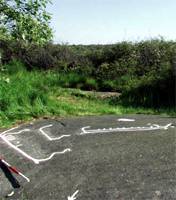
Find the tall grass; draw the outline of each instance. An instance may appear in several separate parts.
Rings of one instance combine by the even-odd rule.
[[[81,92],[79,88],[92,89],[97,89],[97,82],[93,79],[76,74],[71,73],[67,74],[56,73],[55,71],[30,71],[25,70],[24,66],[18,62],[14,62],[14,69],[12,70],[13,65],[4,66],[1,68],[0,79],[0,127],[6,126],[15,123],[19,120],[22,121],[27,120],[32,118],[36,118],[46,116],[67,116],[90,115],[111,114],[134,113],[156,113],[156,111],[152,109],[135,108],[126,105],[124,106],[117,104],[117,101],[113,102],[108,100],[96,99],[93,95],[91,96]],[[107,87],[113,83],[110,82],[106,82]],[[63,89],[66,88],[70,88],[73,87],[78,89]],[[163,110],[161,112],[163,113],[167,110]],[[171,113],[173,110],[170,111],[166,111]],[[157,109],[157,113],[159,112]]]

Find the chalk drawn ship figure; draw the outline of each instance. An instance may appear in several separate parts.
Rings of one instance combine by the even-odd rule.
[[[111,128],[95,129],[89,129],[92,127],[88,126],[84,127],[81,129],[83,131],[79,134],[81,135],[90,134],[105,133],[120,132],[138,131],[143,131],[160,130],[166,130],[173,125],[170,123],[164,126],[162,126],[155,124],[149,126],[141,127],[121,127]]]
[[[55,155],[59,154],[63,154],[67,152],[69,152],[72,150],[69,148],[62,150],[64,151],[59,152],[55,152],[51,153],[48,157],[40,159],[35,158],[27,153],[21,149],[20,150],[19,146],[15,145],[10,141],[14,138],[15,138],[14,134],[15,135],[21,134],[25,132],[29,132],[31,130],[29,129],[25,129],[15,132],[10,132],[12,131],[18,128],[18,127],[7,130],[0,134],[0,139],[1,139],[9,146],[17,152],[21,154],[23,156],[27,158],[27,159],[32,161],[36,164],[38,164],[42,162],[48,161],[54,157]],[[44,126],[39,129],[40,132],[47,140],[52,141],[60,140],[64,138],[65,137],[69,137],[72,135],[61,135],[63,136],[53,138],[48,135],[44,130],[46,128],[48,128],[54,125],[49,124],[51,125],[48,125]]]

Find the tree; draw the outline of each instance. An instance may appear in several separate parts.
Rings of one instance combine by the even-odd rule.
[[[32,43],[39,44],[43,44],[51,40],[52,36],[52,31],[49,25],[51,17],[51,15],[47,12],[46,11],[46,7],[48,3],[51,3],[51,0],[0,0],[0,40],[5,35],[14,39],[18,40],[23,41],[27,44]]]

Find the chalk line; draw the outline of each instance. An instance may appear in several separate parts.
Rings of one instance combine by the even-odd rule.
[[[35,158],[28,154],[24,151],[19,148],[19,146],[16,146],[7,139],[8,136],[17,134],[22,134],[20,133],[27,131],[31,131],[28,129],[24,129],[17,132],[14,132],[10,133],[10,131],[11,131],[18,128],[19,127],[15,127],[5,131],[0,134],[0,138],[9,146],[17,152],[26,158],[32,161],[36,164],[39,164],[40,162],[44,162],[49,160],[53,158],[55,155],[59,154],[63,154],[67,152],[69,152],[72,150],[68,148],[63,150],[64,151],[58,152],[53,152],[50,156],[46,158],[40,159]],[[47,125],[49,126],[42,127],[40,131],[42,131],[43,134],[49,141],[62,139],[64,137],[68,137],[71,135],[63,135],[57,138],[52,138],[47,135],[42,129],[48,127],[52,126],[51,125]]]
[[[66,149],[60,152],[56,152],[52,153],[49,157],[42,159],[37,159],[38,162],[41,163],[39,162],[44,162],[50,160],[51,159],[56,155],[61,154],[65,154],[67,152],[71,152],[71,149],[69,148]]]
[[[51,137],[43,131],[43,129],[48,128],[54,126],[51,124],[49,125],[47,125],[40,128],[39,130],[43,135],[44,136],[49,140],[52,141],[59,140],[65,137],[69,137],[72,135],[61,135],[63,136],[53,138]]]
[[[10,131],[18,128],[19,127],[15,127],[13,128],[12,128],[1,133],[0,134],[0,135],[4,135],[6,133],[10,132]]]
[[[4,137],[6,136],[0,136],[1,139],[9,146],[22,155],[28,159],[33,161],[35,164],[39,164],[38,160],[32,157],[20,149],[14,145],[9,141]]]
[[[129,122],[134,122],[136,120],[134,119],[128,119],[124,118],[120,118],[116,121]]]
[[[80,135],[91,134],[103,133],[120,132],[137,131],[143,131],[160,130],[167,130],[170,126],[171,128],[172,123],[170,123],[164,126],[162,126],[155,124],[154,124],[148,127],[147,126],[145,127],[126,127],[118,128],[120,127],[115,128],[111,128],[95,129],[90,129],[89,128],[91,127],[89,126],[88,126],[81,128],[82,132],[81,131]]]
[[[67,199],[68,200],[76,200],[77,199],[76,195],[78,194],[79,190],[77,190],[72,196],[68,196]]]
[[[20,134],[24,132],[29,132],[31,130],[29,129],[25,129],[21,130],[17,132],[11,132],[10,131],[10,135],[16,135]],[[2,135],[8,135],[9,133],[9,132],[5,132],[7,133],[2,133]],[[18,128],[18,127],[17,126],[17,128]]]

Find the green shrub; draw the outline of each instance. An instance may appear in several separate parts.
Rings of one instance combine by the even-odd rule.
[[[24,63],[20,62],[22,61],[17,60],[13,59],[15,60],[12,60],[7,64],[3,66],[4,71],[6,71],[8,75],[9,74],[13,74],[20,73],[26,71],[26,67],[25,67]]]
[[[157,91],[158,97],[163,103],[162,96],[165,94],[169,102],[174,102],[173,92],[174,88],[172,71],[175,71],[170,67],[176,65],[176,42],[172,41],[165,41],[161,38],[156,40],[141,41],[136,43],[125,42],[109,45],[64,45],[48,44],[42,47],[35,45],[24,46],[23,42],[17,41],[7,41],[1,40],[0,43],[1,60],[3,67],[1,64],[1,72],[6,69],[6,74],[20,74],[19,71],[24,71],[24,64],[28,70],[38,69],[43,70],[43,75],[46,73],[48,79],[44,80],[41,75],[40,85],[35,79],[32,87],[36,87],[40,90],[47,91],[49,87],[57,85],[63,87],[79,88],[89,90],[114,91],[119,91],[123,93],[124,100],[128,98],[130,102],[142,103],[145,105],[153,105],[157,104],[153,98],[155,91]],[[169,92],[170,96],[163,93],[163,89]],[[1,104],[4,108],[6,107],[5,103],[1,99]],[[4,82],[8,83],[8,77],[6,77]],[[172,88],[168,90],[163,85],[170,87]],[[17,100],[22,104],[22,99]],[[147,91],[148,96],[144,96]],[[149,94],[151,89],[152,96]]]
[[[92,78],[86,78],[85,83],[82,88],[82,89],[87,90],[98,90],[98,84],[96,80]]]
[[[166,71],[167,67],[164,74],[164,70],[158,77],[157,74],[152,74],[151,72],[150,76],[144,76],[139,80],[134,80],[134,83],[128,86],[123,92],[120,98],[121,98],[121,102],[125,105],[141,106],[146,107],[160,108],[161,107],[176,107],[175,88],[175,77],[171,68],[167,70]]]
[[[118,87],[117,82],[116,80],[103,80],[105,81],[102,80],[100,84],[99,85],[99,86],[101,90],[102,91],[106,91],[104,92],[108,91],[106,92],[111,91],[118,91]]]

